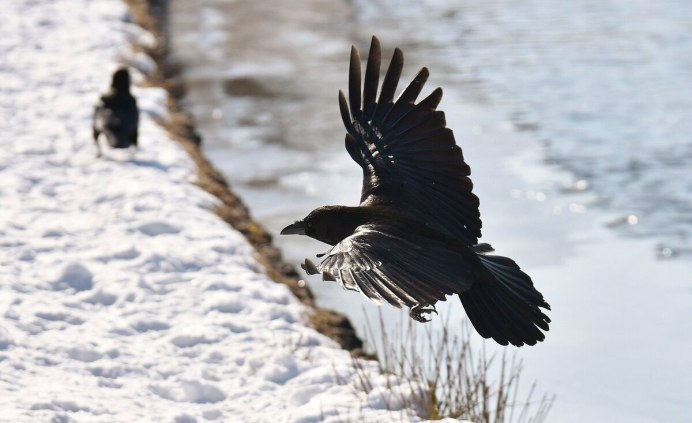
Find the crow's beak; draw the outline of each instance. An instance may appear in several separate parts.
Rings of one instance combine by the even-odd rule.
[[[306,225],[304,221],[296,221],[296,222],[284,228],[280,233],[282,235],[296,234],[301,235],[305,235]]]

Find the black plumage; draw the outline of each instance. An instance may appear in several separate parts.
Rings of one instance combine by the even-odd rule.
[[[113,74],[111,86],[108,92],[102,94],[94,110],[92,126],[93,132],[93,138],[98,150],[98,155],[102,154],[98,140],[100,134],[105,135],[108,145],[112,148],[122,149],[138,145],[138,134],[139,112],[136,100],[130,92],[130,76],[128,70],[124,68],[120,68]]]
[[[373,37],[361,93],[361,62],[357,48],[352,47],[349,76],[349,101],[339,91],[339,104],[346,131],[346,151],[363,168],[363,184],[360,206],[326,206],[315,209],[306,218],[284,228],[281,234],[304,234],[333,246],[318,266],[306,259],[302,266],[308,274],[321,274],[324,280],[337,280],[346,289],[359,291],[374,302],[409,307],[411,318],[427,322],[425,315],[435,311],[434,304],[449,295],[458,294],[470,320],[480,334],[503,345],[532,345],[544,339],[550,320],[540,309],[551,309],[526,273],[511,259],[490,254],[494,250],[487,244],[478,244],[481,228],[478,198],[472,191],[469,168],[451,130],[446,127],[444,113],[436,109],[442,97],[442,91],[439,87],[419,103],[415,103],[428,77],[428,70],[423,68],[395,101],[394,96],[403,67],[403,53],[396,48],[384,78],[378,100],[381,52],[378,39]]]

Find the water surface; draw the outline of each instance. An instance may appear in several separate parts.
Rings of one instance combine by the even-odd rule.
[[[206,152],[259,219],[274,233],[319,205],[358,203],[361,171],[343,150],[343,131],[336,100],[337,90],[346,88],[348,55],[351,43],[366,51],[371,33],[379,35],[387,58],[396,45],[404,50],[406,61],[403,79],[411,78],[423,64],[431,69],[430,89],[442,85],[446,93],[441,105],[473,171],[474,189],[481,199],[484,241],[522,264],[553,307],[551,331],[543,345],[517,350],[525,365],[523,378],[538,381],[539,391],[556,393],[558,397],[549,421],[626,421],[631,422],[686,421],[692,413],[692,372],[687,358],[692,348],[692,284],[688,237],[692,229],[692,120],[692,3],[680,1],[646,2],[625,0],[554,2],[544,0],[467,2],[440,0],[420,2],[342,2],[311,0],[306,2],[205,0],[193,3],[173,0],[173,50],[185,66],[189,103],[204,138]],[[320,304],[347,313],[359,330],[376,309],[359,295],[318,280],[307,279]],[[326,249],[323,244],[301,237],[276,237],[287,258],[296,263]],[[457,323],[464,315],[457,298],[451,298],[437,309]],[[384,307],[387,324],[396,328],[405,315]],[[489,351],[503,350],[488,342]],[[428,324],[439,329],[439,320]]]

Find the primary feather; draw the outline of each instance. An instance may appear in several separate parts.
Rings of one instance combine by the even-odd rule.
[[[411,212],[438,229],[465,240],[469,244],[475,244],[481,235],[481,225],[478,198],[473,192],[469,166],[465,163],[461,149],[457,146],[452,131],[446,127],[444,113],[436,109],[442,97],[442,91],[439,87],[418,104],[414,103],[428,78],[429,72],[424,67],[394,102],[394,95],[403,67],[403,54],[396,48],[385,78],[379,99],[375,101],[378,83],[381,52],[379,41],[373,36],[366,73],[361,107],[360,57],[356,49],[352,48],[349,77],[349,99],[347,108],[345,97],[340,93],[341,112],[348,134],[354,140],[346,147],[350,154],[363,169],[364,176],[361,205],[378,205],[404,206]]]

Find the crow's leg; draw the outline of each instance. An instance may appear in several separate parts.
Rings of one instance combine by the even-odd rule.
[[[101,147],[99,143],[99,136],[100,132],[95,129],[93,131],[93,135],[94,141],[97,151],[96,158],[100,158],[102,154],[101,149]]]

